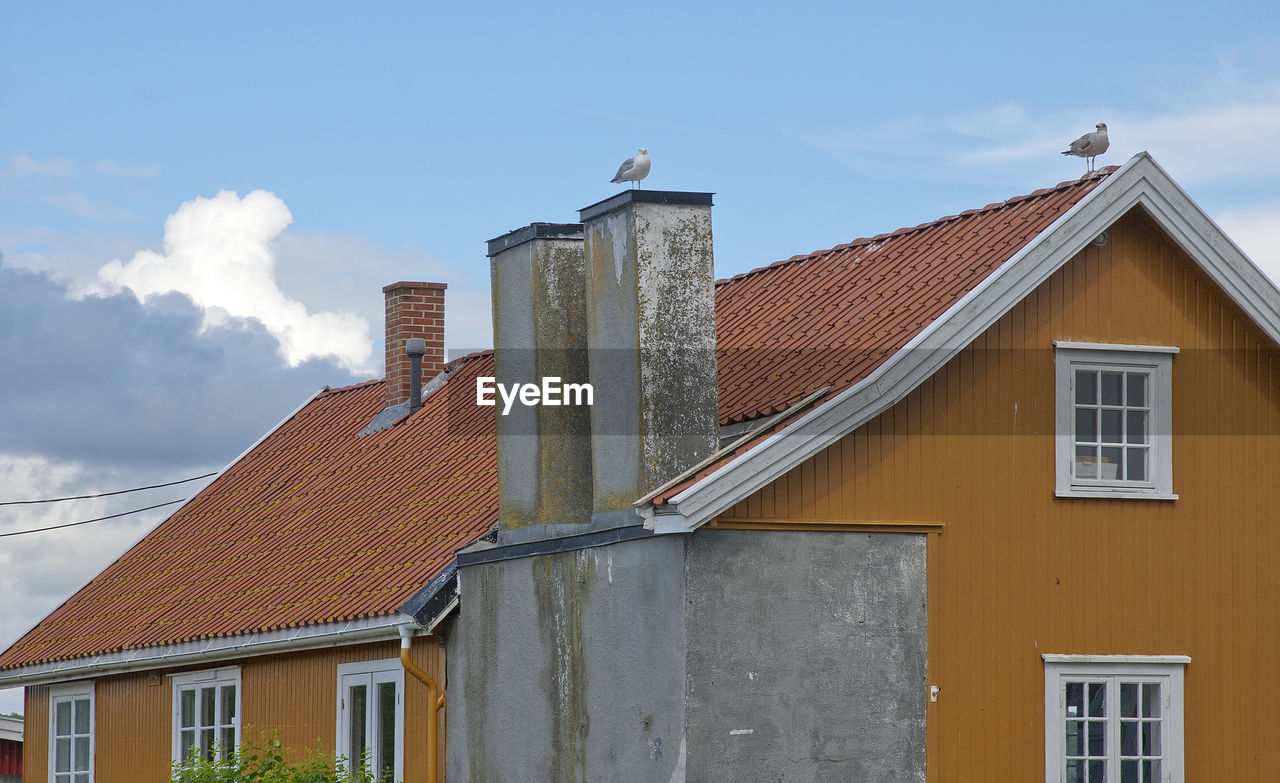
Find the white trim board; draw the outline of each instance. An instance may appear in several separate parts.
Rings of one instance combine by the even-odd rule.
[[[925,381],[1127,212],[1140,205],[1206,273],[1242,308],[1273,341],[1280,345],[1280,292],[1146,152],[1133,157],[864,379],[673,497],[665,506],[654,506],[651,501],[635,504],[647,527],[659,533],[689,533],[891,407]]]

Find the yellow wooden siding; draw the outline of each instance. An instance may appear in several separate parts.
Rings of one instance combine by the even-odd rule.
[[[1109,229],[1107,245],[1084,250],[923,385],[885,413],[731,509],[713,524],[727,527],[756,522],[806,525],[912,522],[941,524],[941,533],[929,535],[929,680],[942,688],[940,700],[928,708],[930,781],[1041,780],[1044,774],[1043,653],[1187,654],[1185,713],[1186,780],[1263,780],[1275,777],[1266,741],[1280,733],[1280,718],[1267,687],[1273,673],[1268,653],[1280,647],[1280,629],[1273,617],[1280,587],[1280,547],[1275,529],[1280,513],[1280,352],[1144,214],[1135,211]],[[1178,346],[1173,363],[1173,502],[1054,498],[1054,339]]]
[[[399,658],[399,642],[348,646],[240,660],[242,742],[272,736],[277,731],[282,744],[300,753],[313,748],[332,755],[336,736],[337,666],[342,663]],[[172,679],[169,675],[235,664],[231,662],[157,672],[153,679],[148,672],[102,677],[95,680],[95,780],[99,783],[163,783],[169,779],[171,746]],[[405,672],[405,783],[420,783],[426,780],[426,687]],[[48,715],[49,688],[27,688],[24,754],[24,781],[45,783],[47,775]],[[433,638],[418,638],[413,645],[411,660],[441,683],[445,672],[445,649]],[[442,740],[439,780],[443,781],[444,757]]]

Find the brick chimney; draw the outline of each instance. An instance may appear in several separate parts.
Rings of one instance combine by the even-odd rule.
[[[411,384],[410,358],[405,351],[405,340],[419,337],[425,341],[426,352],[422,359],[420,378],[423,383],[430,380],[444,368],[444,304],[446,284],[431,282],[412,282],[400,281],[384,287],[385,307],[385,406],[404,404],[409,400]]]

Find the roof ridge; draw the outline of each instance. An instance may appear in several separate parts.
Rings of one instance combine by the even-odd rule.
[[[716,287],[724,285],[774,269],[833,253],[864,246],[921,231],[961,219],[992,212],[1035,199],[1044,197],[1086,184],[1110,175],[1121,167],[1112,165],[1088,173],[1077,179],[1060,182],[1056,185],[1039,189],[1027,194],[1011,197],[1003,201],[990,203],[980,208],[971,209],[908,227],[903,227],[871,237],[862,237],[828,248],[797,255],[767,264],[733,276],[714,281]]]

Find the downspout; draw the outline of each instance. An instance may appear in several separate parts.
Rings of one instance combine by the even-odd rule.
[[[423,670],[410,660],[413,629],[408,625],[400,625],[398,628],[401,639],[401,647],[400,658],[404,669],[428,688],[428,698],[427,783],[438,783],[439,736],[439,721],[438,712],[445,707],[446,700],[434,680]]]

